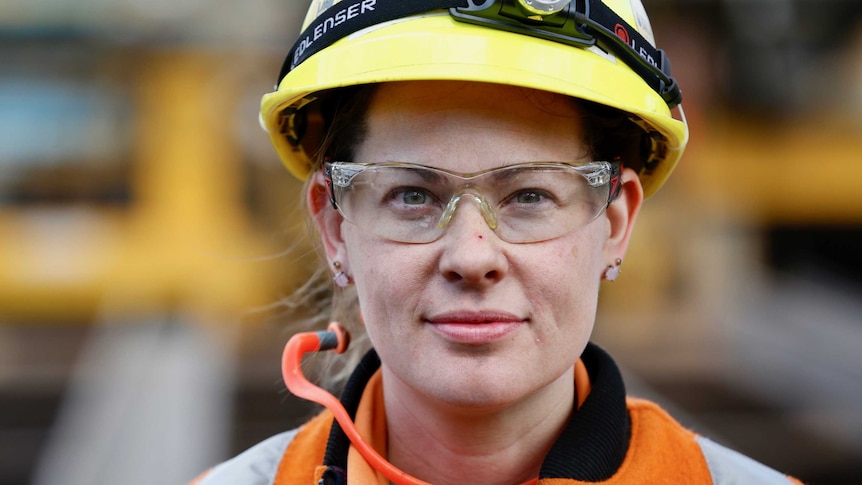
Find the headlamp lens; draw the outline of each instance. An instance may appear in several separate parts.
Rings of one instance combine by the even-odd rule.
[[[518,0],[518,4],[522,6],[527,12],[538,15],[550,15],[562,11],[572,0]]]
[[[344,218],[363,230],[393,241],[412,243],[430,243],[441,237],[453,218],[457,209],[465,204],[475,203],[487,224],[502,240],[512,243],[530,243],[556,238],[589,224],[601,214],[610,202],[619,172],[619,165],[608,162],[571,163],[554,162],[533,162],[510,165],[472,174],[460,174],[427,166],[398,163],[370,163],[328,162],[325,167],[330,183],[332,200]]]

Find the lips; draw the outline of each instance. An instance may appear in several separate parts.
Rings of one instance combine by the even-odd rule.
[[[493,311],[458,311],[434,315],[426,320],[432,329],[439,335],[445,339],[458,343],[476,345],[488,344],[503,338],[511,333],[521,326],[526,324],[527,320],[507,312]]]

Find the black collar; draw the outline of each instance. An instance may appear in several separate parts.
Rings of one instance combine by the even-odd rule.
[[[580,408],[576,411],[544,460],[540,473],[540,479],[560,478],[591,482],[598,482],[606,480],[615,474],[621,465],[627,452],[630,435],[630,423],[626,407],[624,386],[620,372],[611,357],[599,347],[590,343],[581,356],[591,380],[591,392]],[[323,484],[346,484],[347,457],[350,442],[337,422],[333,421],[323,465],[327,466]],[[343,392],[341,401],[350,416],[354,421],[364,387],[380,366],[380,360],[373,348],[364,357],[351,376]]]

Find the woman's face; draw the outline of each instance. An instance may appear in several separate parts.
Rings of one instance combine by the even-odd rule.
[[[430,400],[457,406],[496,407],[514,403],[566,378],[587,343],[594,325],[600,280],[607,265],[623,255],[640,199],[636,196],[635,208],[624,195],[619,209],[612,209],[585,227],[558,238],[536,243],[514,244],[501,241],[485,222],[476,204],[464,200],[440,240],[424,244],[399,243],[380,238],[345,220],[323,203],[312,201],[330,261],[339,261],[355,282],[368,334],[383,363],[386,385],[406,389]],[[407,162],[467,173],[528,161],[587,161],[580,116],[575,104],[565,97],[506,86],[456,82],[411,82],[384,84],[373,95],[367,117],[367,135],[358,147],[354,162]],[[626,171],[626,188],[638,183],[636,177]]]

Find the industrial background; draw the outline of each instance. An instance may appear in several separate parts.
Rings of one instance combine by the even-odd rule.
[[[308,0],[76,0],[0,0],[0,485],[183,484],[208,467],[270,435],[294,426],[315,409],[291,397],[280,384],[279,357],[294,314],[280,301],[309,277],[317,263],[298,204],[299,186],[280,165],[256,122],[259,97],[270,89],[307,8]],[[688,425],[813,485],[862,484],[862,25],[862,4],[856,0],[646,0],[660,46],[668,51],[683,89],[693,140],[674,178],[645,208],[620,281],[604,288],[596,338],[623,364],[631,392],[657,399]]]

